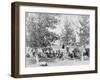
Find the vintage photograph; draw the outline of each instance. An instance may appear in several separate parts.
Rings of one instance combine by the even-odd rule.
[[[89,65],[90,51],[90,46],[89,41],[90,43],[90,16],[88,15],[72,14],[68,14],[50,13],[45,13],[29,12],[25,12],[25,48],[25,66],[28,67],[50,66],[65,66],[82,65]]]
[[[98,34],[98,21],[97,17],[98,18],[97,14],[98,10],[97,6],[88,6],[76,5],[54,4],[25,2],[13,2],[11,5],[11,32],[11,60],[11,76],[16,78],[35,77],[50,76],[69,75],[76,74],[97,73],[98,71],[97,67],[98,53],[98,40],[97,42]]]

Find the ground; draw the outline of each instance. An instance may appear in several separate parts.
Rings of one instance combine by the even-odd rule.
[[[52,58],[52,61],[49,61],[47,62],[48,66],[66,66],[79,65],[88,65],[89,64],[89,60],[86,60],[82,61],[77,59],[73,60],[69,59],[61,60],[57,59],[53,60]],[[26,67],[39,67],[40,65],[35,63],[35,61],[31,58],[27,58],[26,61]]]

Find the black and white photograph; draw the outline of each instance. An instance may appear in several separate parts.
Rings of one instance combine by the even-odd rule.
[[[12,4],[12,57],[11,55],[12,61],[12,76],[17,77],[29,77],[48,76],[63,75],[78,74],[93,73],[97,73],[97,23],[97,7],[93,6],[84,6],[72,5],[54,4],[34,3],[20,2],[16,2]]]
[[[25,67],[41,67],[58,66],[65,66],[82,65],[89,65],[90,61],[90,15],[82,14],[70,14],[52,13],[48,13],[30,12],[25,12]]]

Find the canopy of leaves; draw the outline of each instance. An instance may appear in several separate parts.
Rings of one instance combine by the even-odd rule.
[[[26,13],[26,45],[32,47],[36,48],[41,47],[46,47],[51,45],[51,42],[53,42],[58,39],[58,35],[54,34],[56,33],[50,32],[49,33],[48,28],[54,29],[57,23],[57,17],[56,19],[55,15],[50,14],[46,14],[38,13],[37,14],[31,13],[31,17],[29,13]]]
[[[90,25],[89,20],[89,16],[87,15],[88,16],[84,15],[86,16],[81,16],[81,19],[79,19],[79,23],[80,23],[82,27],[80,29],[80,35],[79,33],[80,39],[80,45],[85,45],[83,46],[88,45],[89,45],[89,31],[90,33],[89,27]]]
[[[71,23],[69,22],[68,21],[66,17],[66,22],[64,26],[64,30],[63,30],[61,39],[63,43],[63,44],[68,45],[74,44],[72,43],[76,41],[75,39],[75,36],[73,32],[73,29],[71,27]]]

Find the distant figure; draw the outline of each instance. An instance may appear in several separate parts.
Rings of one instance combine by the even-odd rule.
[[[35,56],[35,51],[31,52],[33,53],[33,56]]]
[[[68,56],[72,59],[74,58],[73,48],[71,48],[70,47]]]
[[[72,60],[74,57],[73,53],[69,53],[68,55]]]
[[[33,55],[34,49],[30,47],[26,47],[26,55],[31,56],[29,57],[33,57]]]
[[[77,48],[76,48],[73,50],[74,58],[79,59],[81,58],[80,50]]]
[[[62,51],[59,55],[59,59],[61,59],[63,57],[63,53]]]
[[[66,51],[69,52],[69,47],[66,47]]]
[[[85,55],[89,57],[89,48],[85,48],[85,53],[82,55],[85,56]]]
[[[65,47],[64,43],[62,46],[62,49],[66,48]]]
[[[85,48],[85,52],[83,53],[84,59],[84,60],[88,60],[89,58],[89,48]]]

